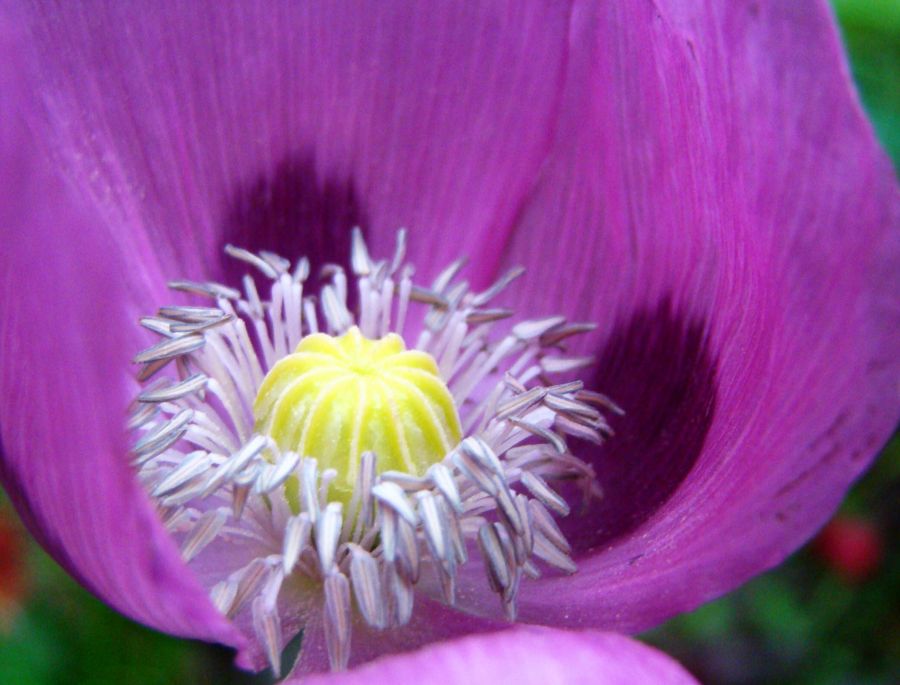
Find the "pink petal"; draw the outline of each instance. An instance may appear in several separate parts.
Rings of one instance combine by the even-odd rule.
[[[451,685],[493,685],[501,683],[515,683],[519,685],[544,685],[551,683],[562,685],[639,685],[643,683],[658,685],[685,685],[697,682],[679,665],[669,657],[637,641],[612,633],[576,632],[531,628],[518,629],[469,637],[425,648],[412,653],[382,658],[346,673],[316,676],[305,679],[289,679],[287,683],[342,685],[393,683],[411,683]]]
[[[163,262],[192,268],[165,275],[198,278],[218,275],[223,243],[277,250],[292,259],[308,253],[322,261],[345,261],[349,227],[358,223],[367,228],[379,253],[391,254],[395,229],[410,226],[412,255],[422,274],[432,272],[465,244],[470,255],[491,254],[495,233],[509,229],[547,151],[561,91],[567,47],[568,9],[565,3],[380,3],[157,2],[140,5],[101,0],[81,3],[42,2],[26,13],[39,66],[32,78],[47,106],[29,117],[64,162],[68,177],[102,197],[101,205],[145,225]]]
[[[581,570],[576,576],[523,585],[520,617],[532,621],[636,631],[718,595],[777,563],[815,533],[892,432],[898,417],[900,206],[895,180],[858,106],[830,14],[824,3],[739,2],[723,6],[671,1],[655,3],[607,3],[579,12],[573,24],[574,53],[557,141],[534,199],[524,211],[505,262],[528,265],[531,288],[517,303],[538,315],[560,310],[601,324],[588,349],[599,359],[592,385],[612,395],[629,413],[613,425],[618,434],[594,459],[608,497],[588,515],[567,522]],[[473,611],[484,612],[484,598],[472,600]]]
[[[141,260],[140,235],[112,231],[81,189],[62,182],[52,167],[32,152],[42,144],[24,126],[23,108],[32,106],[22,76],[29,68],[20,49],[23,37],[0,21],[0,43],[9,59],[0,64],[0,156],[4,160],[0,183],[0,222],[3,231],[0,255],[0,359],[0,439],[2,443],[0,479],[32,532],[61,564],[99,596],[126,615],[167,632],[240,646],[243,639],[211,605],[203,588],[181,563],[178,552],[134,479],[128,460],[124,431],[125,411],[132,392],[129,357],[143,342],[135,326],[137,303],[146,299],[159,276],[153,259]]]

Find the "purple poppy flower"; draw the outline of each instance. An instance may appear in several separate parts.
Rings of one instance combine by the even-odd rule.
[[[70,572],[116,609],[162,631],[236,646],[244,666],[275,663],[284,638],[304,627],[300,669],[321,669],[506,625],[508,617],[547,625],[638,631],[724,592],[783,559],[821,525],[888,436],[897,418],[898,199],[894,178],[852,93],[834,27],[824,3],[747,2],[721,7],[676,2],[427,4],[159,3],[139,10],[117,2],[40,4],[6,8],[2,76],[2,317],[0,321],[0,477],[32,532]],[[262,388],[300,338],[317,329],[343,334],[355,323],[371,339],[392,330],[436,358],[436,373],[460,407],[422,445],[462,442],[449,461],[411,466],[414,478],[378,476],[368,454],[333,473],[283,441]],[[605,494],[556,524],[548,512],[565,513],[581,493],[547,488],[555,475]],[[514,322],[488,302],[518,263],[528,272],[501,294]],[[168,283],[213,297],[206,310],[165,290]],[[546,376],[575,369],[585,354],[596,360],[577,383]],[[466,286],[443,268],[460,254],[470,257]],[[596,407],[615,410],[599,389],[628,410],[606,422]],[[167,385],[152,385],[157,370],[178,366]],[[409,236],[394,260],[396,228],[403,225]],[[432,311],[401,316],[412,300]],[[306,439],[303,421],[284,430]],[[420,583],[412,558],[428,565]]]

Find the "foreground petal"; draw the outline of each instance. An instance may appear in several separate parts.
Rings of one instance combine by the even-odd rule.
[[[350,672],[286,681],[292,683],[351,685],[367,683],[400,683],[486,685],[513,683],[520,685],[544,685],[548,683],[563,685],[639,685],[643,683],[658,685],[686,685],[696,682],[680,665],[662,653],[627,637],[610,633],[576,632],[531,628],[520,628],[502,632],[470,637],[440,644],[412,653],[380,659]]]
[[[230,242],[254,249],[273,249],[292,259],[306,253],[319,261],[345,261],[351,225],[363,224],[377,253],[390,254],[397,227],[412,228],[411,255],[422,273],[430,273],[465,241],[470,255],[490,254],[494,230],[508,229],[547,152],[565,69],[569,3],[239,2],[157,2],[140,5],[100,0],[82,3],[38,2],[25,14],[40,67],[31,75],[48,107],[32,113],[33,123],[50,141],[74,182],[92,188],[115,209],[147,224],[155,250],[182,270],[168,277],[219,277],[222,244]]]
[[[576,13],[572,41],[586,46],[573,61],[558,142],[532,204],[524,212],[507,260],[528,265],[533,289],[518,303],[600,322],[589,350],[597,355],[598,367],[592,385],[612,395],[629,413],[612,424],[618,434],[594,459],[607,497],[587,515],[566,522],[581,571],[576,576],[523,585],[520,617],[533,621],[639,630],[722,593],[781,560],[813,534],[890,435],[898,419],[900,250],[900,205],[895,180],[852,91],[836,32],[825,3],[742,2],[725,5],[675,2],[605,4]]]
[[[125,614],[151,626],[178,635],[214,640],[235,646],[242,645],[242,638],[210,604],[204,590],[182,564],[178,553],[137,484],[128,463],[123,421],[131,389],[129,352],[142,343],[135,326],[135,304],[147,295],[148,285],[156,276],[152,259],[142,260],[137,236],[115,236],[79,189],[65,184],[35,152],[41,144],[25,127],[22,109],[31,105],[20,77],[27,69],[18,37],[7,23],[0,22],[0,43],[6,58],[0,66],[0,153],[0,222],[3,246],[0,261],[0,479],[32,533],[63,566],[100,597]]]
[[[405,653],[427,644],[452,640],[476,633],[486,633],[501,630],[506,627],[504,622],[476,617],[447,606],[420,593],[415,600],[415,610],[409,623],[401,627],[381,630],[370,627],[359,617],[354,621],[349,666],[354,667],[385,655]],[[329,671],[327,648],[322,621],[314,616],[312,621],[304,627],[300,654],[292,672],[299,674]]]

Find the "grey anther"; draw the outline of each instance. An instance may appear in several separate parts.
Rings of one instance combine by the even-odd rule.
[[[560,550],[541,535],[536,535],[535,540],[533,554],[558,569],[570,574],[577,572],[577,567],[574,562],[567,554]]]
[[[497,484],[497,491],[494,497],[498,513],[505,522],[518,534],[523,534],[523,525],[519,517],[519,513],[516,507],[514,499],[514,495],[504,481],[495,476],[495,481]]]
[[[289,519],[284,534],[282,548],[282,568],[285,575],[290,575],[300,555],[309,544],[312,524],[307,512],[301,512],[300,514]]]
[[[137,408],[130,416],[126,425],[129,431],[140,427],[156,417],[159,413],[159,407],[154,404],[145,404],[141,403]]]
[[[557,412],[585,417],[591,419],[599,418],[600,415],[598,411],[592,407],[579,401],[558,395],[554,393],[549,393],[544,399],[544,404],[549,408]]]
[[[203,514],[185,540],[182,547],[182,555],[186,562],[192,559],[217,536],[227,520],[228,514],[226,510],[216,509]]]
[[[223,614],[228,615],[234,602],[237,590],[237,582],[233,580],[220,581],[220,582],[213,586],[210,592],[210,599],[215,607]]]
[[[186,323],[203,323],[213,320],[219,319],[226,314],[221,309],[213,307],[185,306],[168,306],[158,309],[158,316],[173,320],[177,322]]]
[[[576,393],[575,398],[580,401],[584,402],[607,409],[620,416],[625,415],[625,410],[623,409],[609,397],[601,393],[589,390],[581,390]]]
[[[548,356],[541,359],[540,366],[545,373],[557,374],[558,373],[565,373],[580,369],[593,364],[595,360],[593,356],[571,357],[558,357]]]
[[[158,501],[164,506],[169,507],[179,507],[197,498],[201,493],[204,487],[204,482],[202,478],[198,478],[187,483],[172,494],[164,496]]]
[[[203,336],[197,335],[185,335],[185,336],[163,340],[138,354],[133,359],[134,363],[141,364],[168,359],[188,354],[197,350],[204,346],[205,342]]]
[[[561,515],[566,517],[570,512],[570,508],[566,501],[558,494],[539,476],[529,471],[524,471],[521,477],[521,482],[535,498]]]
[[[280,617],[277,607],[268,605],[262,595],[254,599],[251,610],[253,629],[260,642],[265,647],[265,652],[275,678],[280,677],[282,644],[282,633]]]
[[[563,396],[581,390],[584,386],[583,382],[579,380],[574,380],[565,383],[557,384],[547,387],[547,391],[551,394],[559,396]]]
[[[441,586],[441,595],[445,604],[449,606],[454,606],[456,597],[456,583],[455,566],[449,564],[438,567],[438,575]]]
[[[440,308],[445,308],[449,306],[449,302],[440,294],[432,290],[413,285],[411,288],[409,297],[413,301],[426,304]]]
[[[456,276],[466,263],[466,258],[458,258],[448,266],[436,277],[431,286],[432,290],[438,293],[443,293],[452,280]]]
[[[565,317],[561,316],[554,316],[541,319],[525,321],[514,326],[511,331],[513,336],[523,341],[528,341],[539,337],[549,331],[565,322]]]
[[[539,344],[543,347],[547,347],[557,345],[568,337],[593,331],[596,327],[596,324],[590,323],[574,323],[566,325],[560,326],[540,336]]]
[[[273,252],[266,250],[261,250],[258,255],[271,267],[280,274],[287,273],[291,266],[291,261]]]
[[[235,318],[229,314],[223,314],[216,318],[210,318],[200,322],[182,323],[175,323],[171,324],[170,329],[173,334],[199,333],[223,325],[232,321]]]
[[[315,523],[315,541],[319,559],[321,572],[325,574],[330,572],[334,562],[342,527],[342,504],[338,502],[329,502]]]
[[[414,603],[414,585],[394,571],[389,566],[387,576],[387,584],[393,600],[394,619],[397,626],[402,626],[408,623],[412,615]]]
[[[463,564],[467,562],[468,556],[465,539],[459,518],[455,514],[455,512],[450,510],[446,500],[438,503],[442,509],[443,517],[447,524],[447,529],[457,564]]]
[[[524,267],[519,266],[511,269],[505,273],[486,290],[474,296],[471,301],[474,307],[479,307],[487,303],[498,295],[513,281],[525,272]]]
[[[521,563],[525,563],[532,550],[534,542],[534,533],[530,509],[528,504],[529,498],[523,494],[517,494],[515,498],[515,502],[523,528],[520,538],[524,551],[524,555],[525,559],[521,560]]]
[[[513,417],[509,417],[508,421],[552,445],[558,454],[564,454],[567,450],[566,444],[563,438],[554,432],[539,425]]]
[[[541,503],[535,500],[529,500],[529,507],[531,510],[533,524],[535,533],[540,533],[534,538],[543,537],[546,539],[561,551],[567,554],[571,551],[571,547],[565,537],[560,530],[552,516]]]
[[[460,444],[460,449],[468,456],[475,460],[486,469],[505,479],[504,469],[498,458],[494,452],[486,442],[480,438],[475,436],[471,436],[464,439]]]
[[[163,523],[169,532],[179,532],[185,529],[184,524],[190,522],[190,511],[184,507],[180,507],[168,509],[160,507],[160,516]]]
[[[389,481],[396,484],[406,491],[416,491],[430,487],[428,481],[424,478],[400,471],[385,471],[380,474],[381,481]]]
[[[344,331],[350,327],[353,323],[352,315],[348,311],[345,303],[341,301],[334,287],[330,286],[326,286],[322,291],[322,306],[327,321],[329,321],[338,332]]]
[[[232,490],[232,515],[235,520],[240,520],[246,504],[249,494],[251,488],[247,485],[240,486],[242,485],[235,484]]]
[[[413,526],[417,525],[418,521],[418,516],[404,493],[403,489],[395,483],[390,481],[383,481],[372,487],[372,494],[381,502],[392,509]]]
[[[539,579],[542,575],[540,570],[538,566],[530,559],[521,565],[524,575],[533,580]]]
[[[603,440],[596,430],[587,425],[583,422],[570,418],[566,415],[562,414],[557,414],[554,420],[554,426],[564,433],[573,437],[594,443],[599,445],[603,443]]]
[[[443,463],[434,463],[428,470],[426,474],[429,479],[456,512],[461,514],[463,510],[463,506],[459,491],[454,478],[450,470]]]
[[[270,570],[268,565],[262,558],[255,559],[229,579],[237,582],[237,588],[229,611],[227,616],[232,617],[239,612],[248,598],[255,594]]]
[[[303,283],[309,276],[311,269],[310,260],[306,257],[301,257],[296,263],[292,275],[292,280],[296,283]]]
[[[510,571],[506,563],[506,559],[499,539],[493,525],[489,523],[483,523],[478,530],[478,542],[481,553],[486,562],[486,568],[488,579],[493,590],[499,593],[510,584]]]
[[[358,473],[356,493],[358,493],[361,499],[359,507],[358,524],[364,528],[370,526],[373,521],[374,508],[373,503],[373,497],[371,491],[376,479],[376,454],[370,450],[362,453],[360,460],[360,465]]]
[[[173,359],[173,357],[169,357],[160,359],[144,364],[137,374],[136,377],[139,382],[144,382],[150,379],[158,372],[167,366]]]
[[[324,621],[325,635],[330,665],[333,671],[341,671],[346,668],[349,657],[351,620],[350,592],[349,581],[342,573],[332,573],[326,576],[324,583]]]
[[[237,486],[251,486],[256,484],[263,470],[264,464],[257,461],[250,464],[245,468],[233,476],[232,481]]]
[[[151,492],[152,497],[157,498],[170,494],[206,471],[211,466],[211,460],[208,454],[201,449],[186,456],[183,461],[166,476]]]
[[[536,387],[519,394],[499,404],[493,418],[499,421],[524,412],[546,397],[547,393],[546,389],[542,387]]]
[[[277,279],[278,275],[277,271],[261,257],[244,249],[229,244],[224,247],[226,253],[230,256],[245,262],[255,267],[265,275],[273,280]]]
[[[202,283],[185,280],[176,280],[168,282],[168,287],[173,290],[209,297],[215,299],[221,299],[236,300],[240,298],[240,291],[220,284],[209,282]]]
[[[451,455],[450,459],[457,469],[480,489],[492,496],[496,493],[496,485],[492,479],[493,472],[488,470],[475,460],[468,456],[461,450],[456,450]]]
[[[300,492],[303,507],[308,513],[313,523],[316,523],[319,512],[319,502],[317,490],[317,461],[312,458],[307,458],[302,461],[301,472],[301,483]]]
[[[269,439],[265,436],[257,434],[255,435],[226,461],[220,468],[220,473],[216,475],[223,481],[232,478],[241,471],[258,455],[267,447]]]
[[[177,400],[185,396],[199,391],[205,388],[209,378],[204,373],[196,373],[177,383],[170,385],[145,391],[137,396],[138,401],[146,403],[157,403]]]
[[[157,454],[178,440],[185,432],[194,415],[194,410],[186,408],[180,411],[173,417],[165,423],[149,431],[138,440],[133,451],[138,458],[142,459],[151,454]]]
[[[397,232],[395,251],[390,265],[389,274],[393,275],[398,270],[402,264],[406,254],[407,242],[407,232],[405,228],[401,228]]]
[[[152,316],[145,316],[140,318],[139,322],[141,326],[154,333],[169,338],[173,337],[173,333],[171,329],[172,321],[158,317]]]
[[[417,582],[419,575],[419,553],[416,529],[403,519],[396,518],[396,533],[397,539],[395,561],[397,569],[411,582]]]
[[[448,541],[445,532],[445,525],[435,496],[429,491],[423,491],[416,494],[426,539],[433,555],[437,559],[443,561],[448,558]]]
[[[516,556],[515,545],[510,531],[501,523],[497,522],[492,524],[502,549],[507,568],[510,573],[510,584],[506,586],[508,591],[513,585],[513,576],[518,565]]]
[[[507,371],[504,374],[503,383],[508,387],[518,394],[526,392],[527,388],[516,378]]]
[[[461,302],[463,297],[468,291],[468,282],[464,280],[453,285],[442,293],[447,300],[451,309],[456,309]]]
[[[286,452],[281,455],[280,460],[273,466],[267,466],[256,483],[254,490],[257,494],[267,493],[281,486],[293,472],[300,462],[300,455],[295,452]]]
[[[251,318],[258,319],[262,319],[264,314],[262,303],[259,296],[254,279],[249,274],[245,274],[242,279],[242,283],[244,287],[246,295],[246,300],[241,300],[238,304],[238,308],[242,311],[248,314]]]
[[[398,517],[395,510],[390,507],[384,507],[380,509],[380,544],[383,557],[388,563],[392,563],[396,560],[397,548],[397,537]]]
[[[502,308],[495,308],[493,309],[473,309],[466,314],[465,320],[467,324],[474,325],[496,321],[508,318],[514,314],[513,310]]]
[[[370,553],[356,545],[349,545],[351,556],[350,565],[350,576],[357,605],[365,621],[370,625],[377,628],[385,627],[386,620],[386,608],[383,598],[378,563]]]
[[[351,267],[354,273],[359,276],[365,276],[370,273],[372,266],[372,261],[370,257],[360,227],[354,227],[351,236]]]

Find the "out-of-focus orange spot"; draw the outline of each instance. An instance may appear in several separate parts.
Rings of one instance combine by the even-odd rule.
[[[0,507],[0,631],[7,632],[11,629],[13,621],[20,610],[27,591],[26,562],[26,540],[24,532],[21,527],[6,510]]]
[[[883,558],[883,541],[879,530],[871,521],[843,516],[837,516],[826,526],[815,540],[814,548],[818,555],[835,571],[848,582],[860,582],[870,577],[879,567]]]

